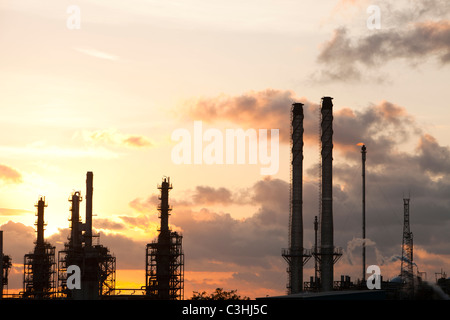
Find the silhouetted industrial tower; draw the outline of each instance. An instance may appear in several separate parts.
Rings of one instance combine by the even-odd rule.
[[[35,207],[37,207],[37,220],[36,224],[37,230],[37,239],[35,243],[34,252],[24,255],[24,281],[23,283],[24,297],[28,298],[43,299],[52,297],[56,292],[56,272],[55,247],[44,241],[44,230],[45,226],[44,217],[44,208],[47,207],[44,197],[40,197]]]
[[[8,277],[9,271],[12,265],[10,256],[3,253],[3,231],[0,230],[0,299],[3,299],[3,288],[8,285]]]
[[[73,299],[93,300],[101,298],[103,296],[113,294],[115,287],[116,258],[110,254],[107,248],[99,244],[95,245],[92,244],[92,219],[93,173],[88,171],[86,181],[86,223],[82,223],[80,217],[80,202],[83,200],[79,191],[74,192],[69,199],[71,203],[71,217],[69,220],[71,223],[71,232],[69,238],[69,242],[65,244],[65,250],[58,252],[58,279],[60,289],[63,295]],[[67,267],[71,265],[75,265],[81,268],[81,289],[67,289]]]
[[[170,300],[184,299],[184,256],[182,248],[182,236],[176,232],[172,232],[169,227],[169,217],[171,209],[168,202],[169,192],[172,188],[170,182],[170,178],[163,178],[162,184],[157,188],[161,190],[160,200],[161,202],[158,208],[160,214],[161,224],[157,241],[146,245],[146,295],[153,299]]]
[[[332,97],[323,97],[321,109],[321,171],[320,212],[320,239],[321,243],[320,250],[314,254],[315,258],[319,260],[320,268],[320,273],[321,291],[331,291],[333,288],[333,276],[334,264],[342,255],[341,248],[334,248],[333,221],[333,204],[332,200],[333,195],[332,190],[333,186],[332,181],[332,156],[333,142],[332,138],[333,134],[332,124],[333,122]]]
[[[403,198],[404,206],[404,223],[403,227],[402,248],[401,271],[401,278],[407,292],[407,294],[413,294],[414,284],[413,261],[413,235],[410,229],[410,225],[409,206],[410,198]]]
[[[304,116],[302,103],[293,103],[291,111],[291,174],[290,197],[289,237],[289,249],[282,249],[282,255],[288,264],[288,282],[287,286],[289,295],[303,291],[303,266],[311,258],[311,251],[303,249],[303,223],[302,210],[303,202],[302,198],[303,168],[303,131],[304,133],[303,122]]]

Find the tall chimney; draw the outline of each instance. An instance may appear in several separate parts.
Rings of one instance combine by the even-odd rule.
[[[282,249],[282,255],[288,264],[288,276],[289,278],[287,286],[290,294],[302,292],[303,288],[303,266],[306,261],[304,258],[309,259],[310,255],[304,254],[303,241],[302,196],[303,160],[303,131],[304,133],[303,122],[304,116],[302,103],[293,103],[291,113],[291,140],[292,152],[291,173],[290,206],[289,235],[289,249]]]
[[[365,282],[366,268],[366,243],[365,245],[366,233],[365,226],[366,222],[365,215],[365,173],[366,151],[366,146],[362,145],[361,149],[362,159],[362,237],[363,241],[362,248],[362,281]]]
[[[85,239],[85,244],[88,248],[92,246],[92,223],[93,209],[92,211],[93,205],[92,207],[93,199],[93,172],[88,171],[90,172],[87,172],[86,183],[86,220],[85,224],[86,224],[85,234],[84,241]]]
[[[333,256],[334,252],[333,233],[332,178],[332,156],[333,142],[332,138],[333,134],[332,122],[333,122],[332,97],[323,97],[321,111],[321,147],[322,169],[322,178],[321,205],[322,209],[320,223],[321,221],[321,277],[322,291],[331,291],[333,287],[333,266],[334,262]]]
[[[302,103],[294,103],[292,107],[292,164],[291,217],[290,249],[292,257],[291,266],[291,293],[297,293],[303,291],[303,230],[302,207],[303,158],[303,131],[304,133],[303,122],[304,116]]]

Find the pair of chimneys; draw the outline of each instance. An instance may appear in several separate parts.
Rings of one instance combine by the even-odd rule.
[[[333,267],[335,260],[335,253],[333,239],[333,217],[332,194],[332,168],[333,130],[332,125],[333,121],[332,102],[332,97],[323,97],[321,109],[321,179],[321,191],[320,234],[321,244],[318,252],[320,264],[321,286],[321,291],[330,291],[333,287]],[[303,166],[303,122],[304,116],[302,103],[293,103],[292,108],[291,139],[292,139],[292,180],[291,185],[290,244],[290,293],[297,293],[303,291],[303,270],[304,258],[308,255],[304,253],[303,242],[303,231],[302,210],[303,198],[302,194]]]

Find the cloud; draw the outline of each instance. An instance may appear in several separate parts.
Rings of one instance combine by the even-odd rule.
[[[21,173],[15,169],[5,165],[0,164],[0,180],[1,180],[6,183],[12,183],[12,184],[16,183],[20,183],[23,181]]]
[[[109,219],[95,219],[95,229],[103,229],[111,231],[120,231],[125,229],[124,225],[120,223],[112,221]]]
[[[119,146],[139,148],[146,148],[152,146],[152,144],[147,137],[140,135],[124,134],[119,132],[115,129],[105,129],[101,130],[89,131],[84,130],[81,134],[85,141],[95,144],[103,144],[115,146]]]
[[[181,113],[193,120],[201,120],[216,124],[225,120],[243,128],[280,128],[280,140],[285,143],[290,143],[290,117],[292,102],[303,102],[304,118],[304,141],[317,144],[319,139],[318,133],[320,105],[302,97],[296,97],[293,92],[273,89],[269,89],[261,91],[251,91],[235,96],[223,94],[217,97],[201,98],[187,103]],[[371,104],[361,112],[347,107],[335,108],[333,124],[335,128],[334,140],[337,148],[350,148],[354,150],[356,143],[363,141],[368,143],[381,137],[383,143],[402,143],[411,131],[417,131],[421,130],[415,122],[414,117],[408,114],[406,108],[387,101],[382,101],[376,104]],[[397,137],[395,142],[393,136]]]
[[[3,216],[18,216],[31,213],[35,213],[33,211],[22,209],[1,208],[0,208],[0,215]]]
[[[188,101],[180,111],[186,117],[193,120],[201,120],[209,123],[216,124],[226,121],[230,122],[234,125],[244,129],[280,129],[280,142],[289,143],[290,139],[290,120],[289,115],[293,102],[299,102],[304,103],[305,123],[305,132],[317,132],[317,124],[313,124],[309,127],[310,123],[308,120],[314,118],[317,112],[318,105],[306,100],[305,98],[296,97],[294,92],[288,90],[266,89],[266,90],[246,92],[240,95],[233,96],[224,94],[211,98],[204,97]],[[306,140],[310,136],[305,136]],[[314,139],[318,138],[314,135]]]
[[[90,48],[75,48],[75,50],[86,55],[104,60],[117,61],[119,60],[119,57],[115,55],[110,54],[105,52]]]
[[[450,151],[448,147],[440,146],[436,138],[428,134],[425,134],[421,136],[416,150],[418,154],[418,159],[420,167],[425,171],[429,172],[433,174],[450,174]]]
[[[119,157],[117,154],[100,146],[100,147],[73,148],[69,148],[56,146],[48,146],[44,144],[35,145],[33,144],[23,147],[14,147],[0,146],[0,152],[5,155],[12,156],[18,156],[23,157],[27,156],[32,157],[47,157],[70,158],[92,158],[111,159]]]
[[[25,225],[21,223],[17,223],[10,221],[0,226],[0,228],[3,232],[3,252],[11,257],[11,261],[14,266],[9,276],[8,283],[8,288],[23,288],[23,265],[24,255],[33,250],[34,246],[33,242],[35,241],[35,232],[34,228]]]
[[[450,61],[450,22],[448,15],[450,8],[448,1],[432,0],[410,1],[405,5],[401,6],[387,1],[380,1],[379,5],[381,12],[382,27],[378,30],[367,30],[359,36],[349,33],[349,26],[343,25],[336,28],[330,40],[323,44],[316,61],[323,66],[316,74],[315,79],[321,81],[355,81],[369,78],[367,74],[372,74],[390,61],[399,60],[404,60],[411,66],[422,65],[431,58],[435,58],[442,66],[447,66]],[[359,1],[341,1],[341,8],[344,3],[348,5],[361,5]],[[380,81],[386,77],[380,74],[374,78]]]
[[[196,192],[193,198],[194,203],[211,204],[219,203],[224,204],[231,204],[232,200],[232,195],[231,191],[227,189],[222,187],[217,189],[212,187],[204,186],[196,186]]]

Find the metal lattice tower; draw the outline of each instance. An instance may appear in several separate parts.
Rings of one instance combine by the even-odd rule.
[[[160,214],[161,224],[158,239],[146,246],[146,295],[152,299],[169,300],[182,300],[184,297],[184,254],[182,248],[182,236],[177,233],[172,231],[169,227],[169,216],[172,209],[169,205],[168,199],[169,197],[169,192],[172,188],[169,178],[164,178],[162,184],[157,188],[161,190],[160,200],[161,202],[158,208]]]
[[[412,294],[414,286],[413,260],[413,235],[410,229],[410,219],[409,208],[410,198],[403,198],[404,206],[404,222],[403,226],[402,249],[401,270],[401,274],[402,282],[404,283],[407,294]]]

